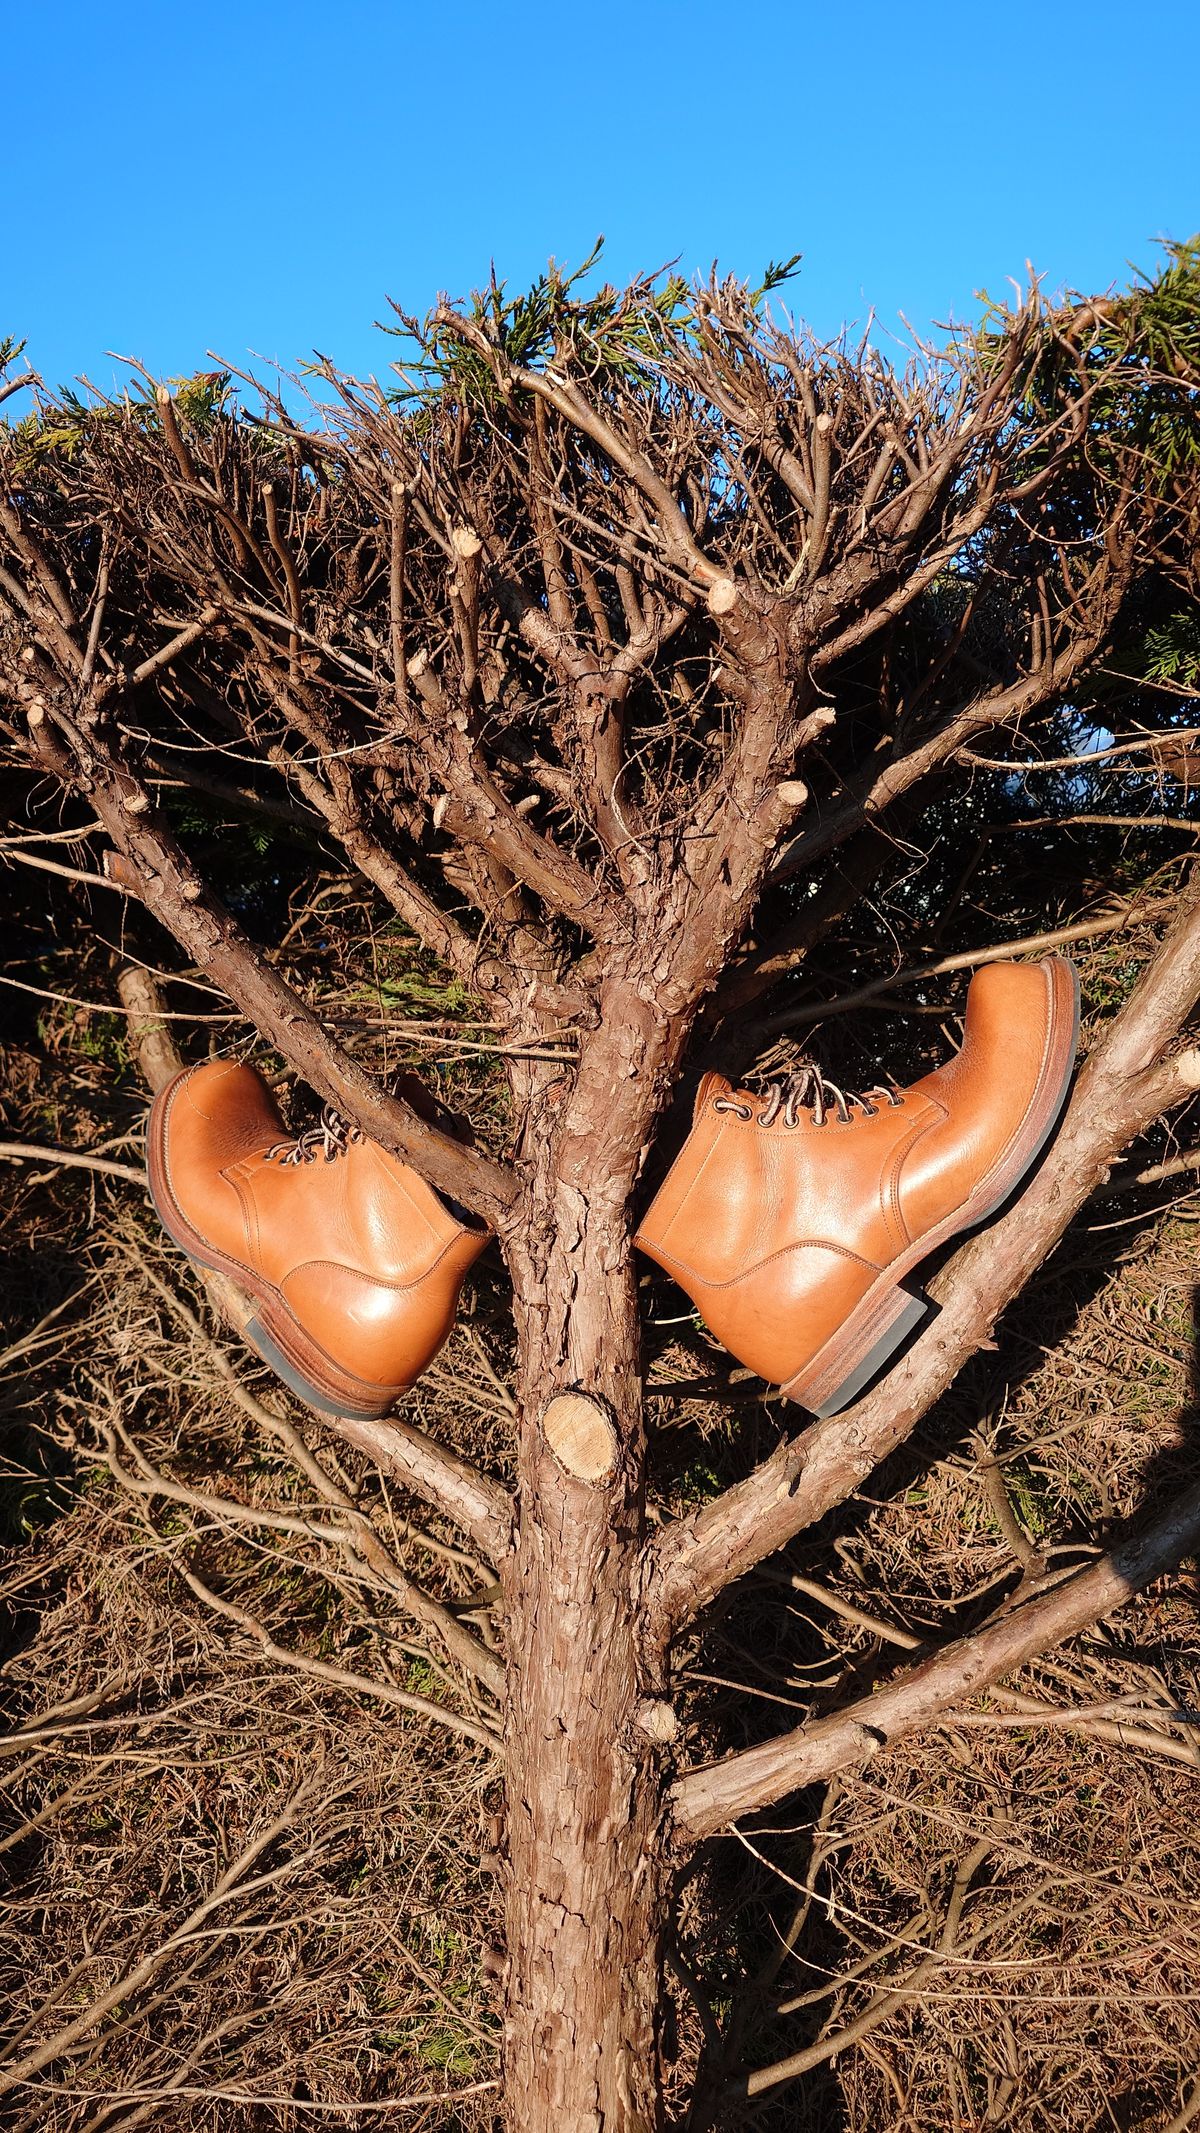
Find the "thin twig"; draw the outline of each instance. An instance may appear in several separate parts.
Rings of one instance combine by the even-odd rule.
[[[228,1618],[255,1638],[266,1656],[296,1671],[339,1688],[364,1695],[433,1720],[494,1753],[500,1753],[499,1735],[433,1700],[293,1651],[279,1645],[264,1625],[242,1607],[215,1594],[187,1565],[177,1562],[176,1569],[194,1594],[214,1611]]]
[[[27,1162],[44,1162],[56,1167],[77,1167],[117,1177],[146,1188],[146,1176],[144,1171],[122,1163],[80,1152],[52,1148],[18,1142],[0,1142],[0,1159]]]

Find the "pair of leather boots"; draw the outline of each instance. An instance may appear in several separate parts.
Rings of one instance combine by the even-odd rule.
[[[1078,985],[1071,963],[1057,956],[1035,964],[991,964],[972,979],[960,1052],[908,1088],[844,1095],[811,1067],[753,1092],[710,1072],[699,1084],[690,1135],[643,1219],[634,1241],[688,1293],[710,1330],[741,1363],[818,1416],[838,1412],[873,1378],[929,1307],[905,1279],[938,1246],[993,1214],[1023,1180],[1053,1129],[1069,1088],[1078,1034]],[[320,1127],[290,1138],[267,1084],[247,1065],[213,1062],[182,1072],[154,1099],[148,1137],[149,1187],[164,1228],[191,1258],[230,1277],[255,1303],[246,1334],[266,1362],[308,1405],[342,1416],[385,1415],[431,1361],[451,1329],[465,1275],[488,1241],[488,1229],[438,1195],[406,1164],[327,1111]],[[441,1116],[420,1084],[410,1080],[401,1092],[426,1118]]]

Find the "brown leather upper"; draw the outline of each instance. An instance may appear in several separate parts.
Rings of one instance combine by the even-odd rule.
[[[691,1134],[641,1224],[635,1242],[691,1296],[712,1332],[741,1362],[771,1383],[787,1383],[824,1346],[888,1265],[913,1258],[913,1248],[974,1201],[981,1204],[1041,1092],[1054,1019],[1053,960],[1040,964],[993,964],[978,971],[969,988],[963,1046],[951,1061],[892,1098],[871,1092],[874,1116],[853,1107],[844,1121],[832,1107],[819,1125],[810,1110],[762,1123],[768,1100],[710,1073],[698,1090]],[[978,1203],[969,1220],[988,1211]]]
[[[290,1138],[273,1097],[258,1073],[247,1065],[211,1062],[190,1071],[162,1099],[168,1106],[162,1140],[166,1186],[187,1224],[225,1261],[233,1280],[242,1267],[275,1288],[306,1333],[340,1367],[373,1386],[401,1388],[411,1383],[441,1346],[452,1326],[463,1277],[488,1240],[485,1228],[466,1228],[415,1171],[370,1140],[352,1139],[330,1158],[319,1150],[306,1161],[287,1163],[268,1157],[269,1148]]]

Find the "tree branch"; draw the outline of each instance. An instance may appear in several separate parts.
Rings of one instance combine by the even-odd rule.
[[[1052,950],[1152,923],[1177,910],[1178,899],[1173,896],[1139,902],[1135,897],[1120,912],[1106,913],[1047,931],[997,943],[981,949],[962,951],[923,965],[913,965],[827,1001],[814,1002],[767,1017],[760,1027],[764,1035],[838,1016],[911,984],[1027,954],[1044,954]]]
[[[1200,1538],[1200,1484],[1173,1498],[1167,1510],[1094,1564],[1005,1611],[982,1629],[958,1640],[847,1709],[791,1731],[773,1741],[688,1773],[675,1785],[676,1826],[693,1843],[809,1784],[825,1782],[840,1770],[856,1766],[952,1710],[955,1705],[1109,1614],[1151,1581],[1172,1571]]]
[[[394,1418],[384,1421],[339,1418],[334,1427],[343,1441],[356,1446],[408,1488],[419,1494],[469,1535],[492,1564],[499,1568],[511,1550],[515,1510],[512,1498],[503,1487],[411,1425]]]
[[[881,772],[869,763],[844,800],[823,821],[817,820],[780,853],[768,877],[773,884],[788,880],[837,847],[860,824],[878,819],[899,797],[910,792],[931,773],[954,758],[966,742],[979,733],[1009,725],[1054,702],[1097,651],[1113,623],[1133,565],[1131,544],[1116,564],[1105,561],[1090,615],[1077,621],[1060,650],[1032,656],[1030,669],[1015,682],[987,690],[943,717],[934,731],[905,751],[894,755]]]
[[[295,1671],[351,1693],[367,1695],[395,1707],[429,1718],[494,1753],[499,1751],[499,1738],[494,1732],[437,1701],[370,1678],[279,1645],[263,1624],[239,1605],[214,1593],[190,1568],[179,1562],[174,1566],[189,1588],[206,1606],[230,1620],[256,1638],[265,1656]]]
[[[478,1210],[494,1225],[502,1223],[518,1196],[518,1182],[512,1171],[428,1125],[403,1100],[387,1095],[323,1028],[312,1010],[266,962],[200,876],[156,812],[142,785],[115,760],[102,738],[92,734],[84,747],[60,713],[58,722],[76,745],[73,755],[57,736],[48,737],[46,708],[33,705],[42,715],[34,726],[36,753],[68,787],[87,787],[96,812],[124,856],[138,872],[148,908],[309,1084],[383,1146],[414,1164],[431,1183]]]
[[[14,1142],[0,1142],[0,1159],[25,1162],[42,1162],[58,1167],[78,1167],[116,1177],[145,1188],[145,1173],[132,1166],[81,1151]]]

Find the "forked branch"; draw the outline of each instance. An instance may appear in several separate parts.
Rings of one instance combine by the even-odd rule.
[[[412,1162],[430,1182],[476,1209],[494,1224],[502,1223],[519,1190],[515,1176],[502,1165],[432,1127],[400,1099],[388,1095],[322,1027],[313,1011],[264,959],[189,860],[157,812],[145,787],[117,761],[103,736],[95,735],[84,750],[65,716],[58,731],[51,727],[44,703],[34,703],[36,754],[68,788],[86,789],[97,814],[139,880],[147,907],[313,1088],[388,1149]]]

